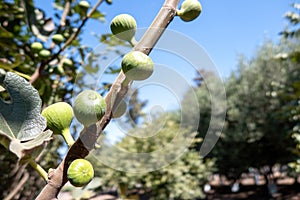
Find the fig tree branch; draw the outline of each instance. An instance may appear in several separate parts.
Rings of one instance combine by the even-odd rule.
[[[63,13],[61,17],[60,24],[58,29],[60,30],[60,28],[65,26],[66,24],[66,19],[68,14],[70,10],[71,4],[70,0],[67,0],[65,3],[65,7],[63,11]]]
[[[67,48],[78,35],[84,26],[85,24],[92,15],[97,9],[104,0],[98,0],[97,2],[88,13],[84,18],[81,23],[76,32],[74,32],[64,44],[60,50],[53,56],[52,60],[58,57],[59,54]],[[51,61],[50,59],[49,63]]]
[[[25,183],[28,179],[30,176],[31,175],[27,172],[25,172],[21,180],[19,180],[18,184],[14,187],[12,189],[8,196],[4,198],[6,199],[3,200],[10,200],[14,198],[14,197],[18,192],[23,187]]]
[[[71,4],[70,0],[66,0],[64,7],[64,8],[60,21],[59,25],[56,32],[59,33],[60,33],[60,32],[63,26],[64,28],[66,24],[66,19],[69,13],[71,8]],[[50,46],[51,51],[55,46],[55,44],[53,41]]]
[[[106,113],[101,120],[87,128],[84,128],[81,133],[79,138],[76,141],[70,148],[67,154],[63,160],[57,168],[49,173],[48,178],[49,179],[47,184],[36,199],[39,200],[50,200],[57,199],[58,194],[67,181],[66,173],[70,162],[75,159],[80,158],[85,158],[89,153],[93,149],[97,139],[102,132],[110,121],[112,116],[112,112],[126,94],[130,85],[130,82],[128,83],[125,76],[122,70],[112,85],[111,89],[107,94],[105,98],[107,105],[107,109]],[[157,42],[162,35],[164,31],[172,20],[176,14],[176,11],[179,0],[165,0],[163,5],[156,17],[142,38],[133,49],[134,50],[140,51],[148,55],[154,47]]]

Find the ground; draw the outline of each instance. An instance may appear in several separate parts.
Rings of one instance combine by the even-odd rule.
[[[207,198],[204,200],[300,200],[300,184],[293,184],[295,183],[294,179],[285,177],[277,179],[277,191],[272,195],[270,195],[268,187],[265,183],[263,177],[259,177],[260,180],[256,186],[254,179],[248,176],[241,179],[240,182],[239,191],[234,194],[231,190],[231,185],[229,181],[223,180],[221,185],[219,177],[215,177],[213,181],[210,182],[211,190],[207,192]],[[99,195],[89,199],[91,200],[122,200],[115,196],[105,194],[107,195]],[[59,200],[63,200],[74,200],[73,199],[70,193],[64,192],[60,194]],[[139,200],[147,200],[149,199],[142,198]]]
[[[220,184],[220,179],[216,178],[211,183],[212,186],[210,191],[207,194],[207,200],[240,200],[244,199],[251,200],[300,200],[300,185],[298,180],[298,184],[293,184],[295,183],[295,179],[284,176],[277,176],[276,184],[277,190],[273,195],[270,195],[268,187],[265,183],[263,176],[258,176],[258,182],[256,185],[253,177],[246,176],[240,180],[240,187],[238,192],[234,193],[231,190],[231,185],[228,181],[224,180],[222,186]]]
[[[261,186],[253,185],[243,186],[244,185],[240,186],[240,191],[236,193],[232,193],[231,191],[231,187],[229,186],[224,186],[212,187],[212,189],[207,196],[207,200],[241,200],[245,199],[250,200],[300,200],[300,188],[298,184],[298,186],[290,185],[278,185],[278,192],[271,196],[268,194],[268,190],[267,186]]]

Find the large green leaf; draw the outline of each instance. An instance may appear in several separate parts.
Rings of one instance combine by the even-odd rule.
[[[27,141],[36,138],[46,127],[46,122],[45,118],[40,115],[41,109],[41,101],[38,93],[36,89],[28,82],[24,79],[13,73],[9,72],[5,73],[2,69],[0,72],[0,85],[4,86],[10,95],[11,101],[9,102],[5,102],[0,99],[0,131],[4,132],[8,136],[12,139],[14,138],[23,141]]]
[[[103,22],[105,22],[105,15],[97,10],[95,10],[90,17],[90,18],[102,21]]]

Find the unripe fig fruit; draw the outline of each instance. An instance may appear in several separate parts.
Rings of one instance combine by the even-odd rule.
[[[105,1],[109,4],[112,4],[112,0],[107,0]]]
[[[199,16],[202,10],[202,7],[199,1],[197,0],[184,0],[182,4],[181,5],[180,10],[177,11],[177,15],[184,21],[188,22],[193,20]]]
[[[114,118],[118,118],[122,116],[126,111],[127,109],[127,105],[125,101],[123,100],[120,101],[120,102],[113,111],[112,113],[112,117]]]
[[[55,73],[62,74],[60,75],[65,75],[65,73],[64,69],[62,65],[59,65],[54,68]]]
[[[73,161],[68,168],[67,172],[67,176],[69,181],[73,186],[78,187],[82,187],[86,185],[93,179],[94,175],[94,170],[92,164],[88,161],[84,159],[77,159]]]
[[[39,52],[39,56],[42,58],[49,58],[51,54],[51,52],[49,50],[43,49],[40,51]]]
[[[43,49],[43,45],[39,42],[33,42],[31,45],[31,49],[35,51],[41,51],[39,50]]]
[[[64,38],[69,38],[70,36],[71,35],[67,32],[66,32],[64,33],[63,34]]]
[[[73,110],[71,106],[67,103],[63,102],[58,102],[49,106],[42,111],[42,115],[46,118],[47,123],[47,127],[52,130],[54,134],[61,134],[64,138],[67,144],[70,146],[74,143],[74,140],[71,135],[69,129],[72,120],[74,115],[73,114]]]
[[[79,2],[79,6],[83,8],[87,9],[91,6],[90,5],[87,1],[83,0]]]
[[[87,127],[95,123],[103,117],[106,111],[106,103],[104,99],[98,92],[91,90],[86,90],[82,92],[76,97],[76,98],[74,102],[73,109],[76,119],[86,127]]]
[[[128,79],[133,80],[144,80],[148,78],[152,75],[154,68],[154,64],[151,58],[147,55],[141,52],[137,51],[131,51],[124,56],[121,63],[122,69]]]
[[[131,15],[125,14],[121,14],[119,15],[118,15],[112,19],[110,26],[112,33],[118,38],[127,41],[131,41],[135,34],[137,25],[135,20]]]
[[[66,66],[71,67],[73,64],[72,60],[68,59],[69,58],[64,58],[63,61],[63,66]]]
[[[52,37],[53,42],[57,44],[59,44],[63,42],[64,40],[64,39],[63,35],[59,34],[54,34]]]

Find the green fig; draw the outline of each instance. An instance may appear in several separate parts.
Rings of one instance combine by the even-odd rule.
[[[74,140],[70,133],[70,129],[69,128],[72,120],[74,116],[72,107],[67,103],[63,102],[58,102],[49,106],[42,111],[42,115],[46,118],[47,123],[47,127],[52,130],[54,134],[61,134],[65,140],[69,147],[70,146],[74,143]]]
[[[73,105],[73,109],[76,119],[86,127],[87,127],[95,123],[103,117],[106,111],[106,103],[104,99],[98,92],[91,90],[85,90],[80,93],[76,98]]]
[[[33,42],[31,45],[31,49],[35,51],[39,51],[43,49],[43,45],[39,42]]]
[[[112,19],[110,26],[112,33],[118,38],[130,42],[134,37],[136,30],[137,25],[135,20],[131,15],[125,14],[121,14],[119,15],[118,15]]]
[[[93,179],[94,175],[94,170],[92,164],[88,161],[84,159],[75,159],[69,166],[67,172],[67,177],[69,181],[73,186],[78,187],[82,187],[86,185]]]
[[[83,0],[82,0],[79,2],[79,6],[82,8],[87,9],[91,6],[90,5],[87,1]]]
[[[59,34],[54,34],[52,37],[52,41],[57,44],[59,44],[63,42],[65,38],[64,37],[63,35]]]
[[[40,50],[38,54],[39,54],[40,57],[45,59],[50,57],[51,56],[51,52],[50,51],[46,49],[41,49],[43,50]]]
[[[69,67],[73,66],[73,64],[72,60],[68,59],[69,58],[64,58],[62,64],[63,62],[63,66],[65,66]]]
[[[110,4],[108,5],[112,4],[112,0],[106,0],[106,3]]]
[[[182,4],[181,5],[180,10],[177,11],[177,15],[184,21],[188,22],[193,20],[199,16],[202,10],[202,7],[199,1],[197,0],[184,0]]]
[[[131,51],[124,56],[121,63],[122,69],[127,78],[131,80],[144,80],[148,78],[152,75],[154,68],[154,64],[151,58],[147,55],[141,52],[137,51]]]
[[[69,38],[70,36],[71,35],[67,32],[66,32],[64,33],[63,34],[64,38]]]
[[[62,65],[59,65],[54,68],[55,73],[62,74],[60,75],[65,75],[65,73],[64,69]]]

